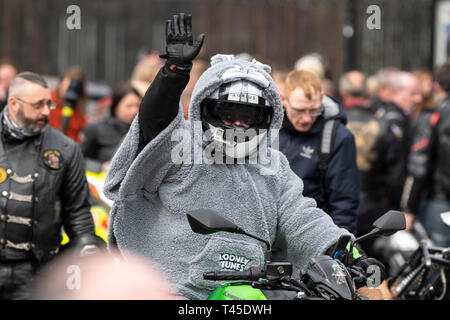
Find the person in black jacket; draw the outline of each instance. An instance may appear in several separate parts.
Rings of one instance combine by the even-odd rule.
[[[304,195],[315,199],[320,207],[331,216],[335,224],[352,232],[356,233],[357,210],[359,203],[359,186],[355,144],[352,133],[345,127],[346,117],[339,104],[335,101],[322,93],[320,80],[314,73],[304,70],[294,70],[288,74],[285,84],[285,96],[282,100],[286,111],[283,125],[279,137],[279,150],[286,155],[292,169],[304,182]],[[331,148],[329,159],[322,164],[327,166],[326,170],[321,170],[322,137],[328,129],[335,131]],[[333,119],[336,127],[332,129]]]
[[[446,97],[437,106],[435,112],[420,118],[420,122],[412,133],[412,143],[408,160],[408,174],[403,191],[402,200],[402,210],[413,217],[418,217],[429,233],[436,245],[446,247],[450,246],[450,227],[441,220],[440,213],[450,211],[450,168],[448,164],[450,157],[450,83],[450,61],[437,68],[435,76],[436,80],[435,87],[439,95]]]
[[[370,103],[355,93],[349,81],[346,86],[341,86],[340,90],[345,91],[345,95],[352,101],[346,110],[348,122],[347,126],[355,137],[360,184],[360,200],[357,231],[357,235],[365,234],[372,229],[372,223],[384,213],[391,209],[399,210],[400,196],[399,190],[403,187],[405,161],[405,157],[403,149],[403,138],[395,124],[389,118],[389,114],[383,111],[375,112]],[[367,252],[371,252],[372,241],[368,240],[361,244]],[[364,86],[361,92],[365,92]]]
[[[98,122],[85,126],[82,133],[82,151],[86,161],[86,165],[88,170],[96,172],[103,171],[107,171],[109,163],[122,140],[128,131],[132,121],[139,111],[139,106],[142,98],[139,92],[130,83],[122,83],[115,87],[113,91],[112,102],[110,109],[111,115]]]
[[[382,108],[390,101],[392,92],[393,82],[393,77],[399,70],[395,68],[387,67],[388,68],[383,68],[379,70],[376,74],[376,86],[375,91],[371,99],[371,107],[375,113],[378,109]]]
[[[51,99],[51,93],[44,79],[35,73],[25,72],[17,75],[11,84],[8,99],[8,103],[1,115],[0,128],[1,141],[0,146],[0,299],[25,299],[30,297],[30,288],[36,270],[55,256],[60,251],[61,229],[62,225],[70,239],[71,246],[85,252],[97,245],[93,219],[90,213],[89,192],[82,161],[82,154],[77,144],[55,129],[48,126],[50,110],[54,105]]]

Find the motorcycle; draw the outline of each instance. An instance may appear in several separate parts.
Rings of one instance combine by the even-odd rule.
[[[265,243],[266,248],[265,255],[265,262],[263,266],[254,266],[246,271],[214,271],[203,273],[204,280],[225,281],[209,295],[208,300],[266,300],[270,299],[291,300],[366,300],[367,298],[358,294],[356,290],[366,285],[370,279],[357,267],[353,265],[353,249],[356,243],[372,237],[383,235],[391,235],[397,231],[405,229],[406,223],[403,214],[397,211],[389,211],[374,222],[372,231],[352,241],[350,236],[341,236],[333,249],[334,257],[323,255],[311,259],[306,270],[298,279],[292,276],[294,266],[289,262],[271,262],[272,251],[270,242],[249,233],[214,211],[206,209],[201,209],[187,213],[187,219],[192,230],[197,233],[206,235],[218,232],[230,232],[244,235]]]
[[[389,288],[395,298],[405,300],[446,300],[450,299],[450,295],[447,286],[447,279],[450,272],[450,247],[446,248],[434,246],[431,240],[425,237],[420,242],[416,249],[398,270],[389,282]],[[450,226],[450,212],[440,214],[441,218],[446,224]]]
[[[100,238],[106,243],[107,241],[107,232],[109,217],[109,212],[113,202],[106,197],[103,192],[103,188],[104,182],[106,178],[106,172],[100,172],[86,171],[86,178],[88,183],[90,196],[89,198],[91,205],[90,211],[94,221],[96,235]],[[61,245],[63,246],[68,244],[70,240],[67,234],[62,229],[62,238]]]
[[[413,223],[411,230],[407,231],[406,230],[400,231],[389,237],[380,237],[374,241],[374,249],[377,255],[386,267],[387,274],[392,277],[398,273],[400,269],[404,266],[414,253],[420,246],[421,241],[426,241],[428,245],[432,245],[433,243],[422,223],[416,219]]]

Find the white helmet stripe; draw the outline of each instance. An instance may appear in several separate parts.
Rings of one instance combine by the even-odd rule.
[[[243,89],[243,85],[242,81],[237,81],[232,83],[229,89],[228,96],[227,100],[239,102],[241,101],[241,94],[244,93],[242,89]]]
[[[263,92],[261,88],[253,83],[244,80],[240,80],[221,86],[218,94],[220,98],[231,101],[246,103],[257,104],[261,104],[260,100],[264,99],[266,103],[264,104],[269,106],[268,100],[263,98]],[[213,95],[209,97],[215,99],[217,94],[215,91]]]
[[[262,90],[258,88],[258,87],[251,83],[246,82],[248,83],[247,89],[248,97],[248,103],[258,104],[259,100],[258,97],[262,97]]]

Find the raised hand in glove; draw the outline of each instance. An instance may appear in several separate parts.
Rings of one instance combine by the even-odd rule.
[[[192,31],[192,15],[182,13],[173,16],[173,19],[166,21],[166,54],[159,56],[162,58],[167,59],[167,63],[171,69],[190,70],[192,64],[192,60],[196,58],[203,44],[205,36],[203,33],[198,36],[194,42]]]

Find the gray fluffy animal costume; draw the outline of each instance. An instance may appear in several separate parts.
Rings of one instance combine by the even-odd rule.
[[[264,244],[242,235],[221,232],[205,236],[191,232],[186,216],[189,211],[204,208],[216,210],[248,232],[268,240],[284,250],[284,257],[294,265],[294,275],[305,268],[310,258],[322,254],[337,241],[342,234],[349,234],[346,230],[337,227],[329,216],[317,207],[314,200],[302,196],[303,183],[291,169],[285,156],[270,148],[270,165],[257,164],[211,164],[189,161],[179,164],[173,162],[173,150],[180,147],[180,141],[173,138],[175,133],[184,132],[183,137],[189,136],[191,151],[202,150],[202,133],[194,130],[194,123],[200,121],[200,103],[224,83],[243,79],[251,81],[263,88],[263,93],[275,110],[270,129],[280,129],[283,117],[282,105],[277,89],[269,74],[271,68],[256,61],[249,62],[222,55],[211,58],[212,66],[199,78],[192,96],[189,113],[189,122],[184,119],[181,104],[177,116],[159,135],[138,152],[139,136],[138,117],[134,120],[128,133],[112,161],[104,189],[105,193],[114,203],[110,214],[109,241],[113,241],[112,233],[119,249],[132,251],[147,257],[164,271],[180,293],[190,299],[205,299],[220,283],[202,279],[202,274],[207,271],[244,270],[255,264],[263,265],[265,248]]]

